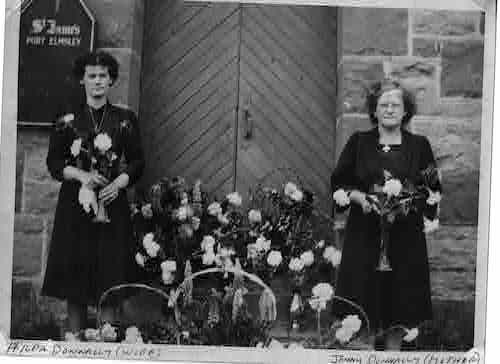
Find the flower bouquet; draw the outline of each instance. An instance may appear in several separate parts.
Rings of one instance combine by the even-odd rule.
[[[69,139],[71,144],[66,162],[66,164],[101,175],[110,181],[118,176],[120,160],[117,155],[113,150],[113,139],[105,132],[96,133],[79,131],[73,124],[74,118],[74,114],[68,114],[60,118],[56,123],[56,132],[61,133]],[[108,223],[110,220],[105,207],[103,201],[97,198],[98,192],[84,185],[82,185],[79,191],[79,201],[86,213],[93,213],[94,217],[93,221],[100,223]],[[127,127],[122,123],[118,131],[121,133],[127,132]]]
[[[380,255],[377,270],[382,271],[388,271],[392,270],[388,257],[388,247],[390,231],[391,227],[397,219],[405,218],[412,212],[422,211],[424,219],[424,231],[429,233],[433,229],[437,228],[439,224],[438,216],[438,205],[441,199],[440,190],[439,174],[435,166],[430,166],[420,173],[420,175],[415,184],[407,180],[400,181],[389,172],[385,170],[383,172],[383,182],[379,184],[375,184],[369,194],[366,195],[366,199],[371,205],[372,209],[379,217],[381,235],[380,240]],[[345,207],[350,204],[349,193],[339,188],[333,195],[336,204],[341,207]]]

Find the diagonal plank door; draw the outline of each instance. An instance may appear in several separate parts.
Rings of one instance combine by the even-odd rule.
[[[244,193],[264,176],[273,173],[270,182],[284,182],[290,174],[284,175],[279,169],[292,169],[316,195],[325,210],[330,207],[329,180],[334,158],[336,75],[336,8],[304,6],[268,5],[147,0],[146,5],[140,115],[147,160],[145,184],[150,184],[160,177],[180,175],[192,180],[200,177],[208,187],[209,192],[226,193],[235,189]]]
[[[240,58],[239,100],[236,187],[237,191],[246,191],[263,177],[271,183],[282,183],[295,174],[299,175],[305,185],[312,189],[320,206],[326,211],[330,208],[329,177],[332,171],[334,158],[336,86],[336,8],[305,6],[266,5],[244,4],[242,8],[242,26]]]
[[[143,184],[148,185],[165,176],[182,176],[192,181],[200,177],[210,191],[230,192],[234,187],[235,151],[239,40],[239,26],[240,16],[238,4],[217,4],[171,0],[148,0],[145,4],[145,21],[140,110],[142,136],[144,141],[147,167]]]

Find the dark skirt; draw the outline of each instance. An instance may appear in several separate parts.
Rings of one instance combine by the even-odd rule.
[[[396,220],[391,229],[389,241],[389,260],[393,270],[389,272],[378,272],[376,269],[380,252],[380,230],[377,216],[373,214],[365,215],[358,206],[352,206],[346,229],[341,262],[338,278],[336,294],[352,300],[364,308],[369,317],[372,327],[386,328],[395,325],[402,325],[411,328],[426,320],[432,319],[432,309],[427,249],[421,214],[412,213],[404,220]]]
[[[54,225],[42,292],[41,294],[67,300],[73,303],[88,304],[96,304],[104,291],[115,285],[136,281],[138,276],[139,270],[134,258],[136,246],[134,241],[129,208],[125,191],[121,191],[117,199],[107,206],[107,211],[111,221],[107,224],[92,223],[92,216],[87,215],[78,201],[79,183],[64,181],[61,187],[55,215]]]

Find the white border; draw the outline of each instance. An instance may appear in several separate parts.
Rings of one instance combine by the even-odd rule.
[[[398,1],[389,0],[385,1],[342,1],[328,1],[301,1],[303,5],[368,6],[411,8],[435,8],[442,9],[449,8],[465,10],[487,10],[485,38],[485,60],[483,94],[483,109],[481,151],[479,231],[477,259],[476,314],[476,329],[475,342],[482,357],[486,311],[486,280],[488,241],[488,227],[490,196],[491,160],[493,121],[493,90],[494,76],[493,49],[495,33],[496,4],[494,0],[486,0],[484,8],[471,1],[470,7],[465,6],[466,1],[419,0],[407,1],[402,0]],[[4,278],[11,276],[12,269],[13,215],[15,176],[16,121],[17,100],[12,96],[17,82],[17,52],[18,38],[19,18],[11,15],[19,12],[21,0],[6,0],[6,13],[11,16],[6,17],[5,26],[4,72],[3,87],[4,92],[1,129],[0,190],[3,195],[3,202],[0,206],[0,235],[5,253],[0,255],[0,313],[0,332],[7,332],[10,325],[10,280]],[[162,347],[162,359],[173,360],[208,360],[220,362],[289,362],[327,363],[327,353],[319,350],[307,351],[302,355],[287,351],[273,353],[251,349],[206,348],[186,347]],[[299,1],[255,0],[254,3],[280,3],[295,4]],[[379,353],[379,359],[391,354]],[[423,360],[425,352],[417,355]],[[492,344],[493,337],[489,337],[488,344]],[[7,358],[18,363],[20,359]],[[490,306],[492,310],[498,306]],[[4,302],[4,297],[9,299]]]

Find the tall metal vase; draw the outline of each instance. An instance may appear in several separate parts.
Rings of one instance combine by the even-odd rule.
[[[389,234],[389,224],[384,221],[384,217],[382,215],[380,218],[380,226],[381,230],[380,239],[380,252],[379,259],[377,267],[377,271],[385,272],[393,270],[390,264],[388,256]]]

